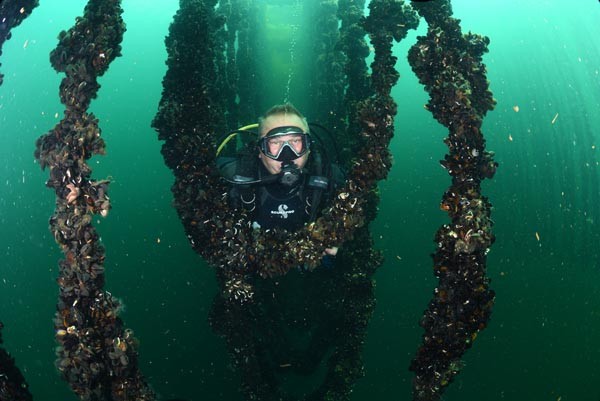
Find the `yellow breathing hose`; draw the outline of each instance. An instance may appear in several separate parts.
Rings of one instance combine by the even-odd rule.
[[[250,129],[257,128],[259,124],[258,123],[254,123],[240,128],[226,137],[218,147],[216,152],[216,156],[218,157],[223,148],[224,148],[231,139],[238,135],[239,131],[245,131]]]

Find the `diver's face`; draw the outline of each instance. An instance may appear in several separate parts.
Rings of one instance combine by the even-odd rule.
[[[260,137],[263,137],[271,130],[278,127],[289,126],[294,126],[302,128],[306,133],[309,129],[301,118],[294,114],[278,114],[270,116],[263,121],[263,125],[260,133]],[[271,174],[277,174],[281,172],[283,162],[274,160],[268,157],[260,151],[258,156],[267,170]],[[291,162],[299,168],[303,168],[306,165],[310,151]],[[286,135],[279,138],[285,141],[292,140],[294,135]]]

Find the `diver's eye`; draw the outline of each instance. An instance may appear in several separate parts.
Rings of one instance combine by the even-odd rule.
[[[275,150],[281,148],[284,142],[280,139],[273,139],[268,141],[268,145],[270,149]]]
[[[280,146],[285,142],[279,139],[276,140],[274,140],[270,141],[270,144],[276,146]]]
[[[300,151],[301,150],[303,146],[303,142],[301,138],[294,138],[289,141],[289,142],[291,145],[296,151]]]

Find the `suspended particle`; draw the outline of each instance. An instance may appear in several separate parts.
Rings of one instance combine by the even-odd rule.
[[[555,124],[556,121],[558,117],[559,113],[556,113],[551,122],[551,124]]]
[[[513,138],[511,134],[508,135],[508,140],[512,142],[513,140]]]
[[[538,232],[536,230],[535,235],[536,239],[539,243],[540,240],[540,237]]]
[[[518,113],[520,109],[518,105],[517,105],[513,106],[514,113],[515,112],[517,112]]]

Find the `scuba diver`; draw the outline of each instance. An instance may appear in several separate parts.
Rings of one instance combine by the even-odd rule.
[[[221,174],[231,185],[229,196],[231,207],[243,207],[251,213],[253,227],[266,229],[281,228],[291,231],[298,229],[317,218],[328,198],[343,181],[343,175],[327,154],[318,149],[318,142],[309,131],[309,125],[305,117],[290,103],[272,106],[258,121],[258,142],[251,142],[233,157],[218,156],[217,165]],[[325,250],[324,255],[332,257],[337,254],[337,246]],[[220,146],[219,152],[231,136]],[[324,264],[332,261],[325,257]]]
[[[343,269],[333,269],[338,248],[333,246],[323,252],[320,268],[305,274],[308,269],[301,266],[280,277],[260,279],[250,274],[245,277],[254,289],[253,302],[245,305],[242,313],[239,308],[228,305],[223,297],[216,297],[209,319],[214,331],[231,341],[235,338],[235,347],[248,347],[256,358],[241,363],[243,386],[253,399],[281,399],[274,396],[280,375],[296,374],[302,376],[309,376],[315,373],[332,346],[344,323],[344,303],[339,301],[331,289],[336,287]],[[308,124],[306,118],[290,103],[274,106],[265,112],[257,124],[245,127],[228,134],[218,147],[216,163],[222,176],[230,185],[228,196],[231,208],[246,208],[254,228],[297,230],[316,219],[332,197],[337,187],[343,185],[345,176],[335,162],[336,144],[330,134],[328,143],[319,134],[329,133],[317,124]],[[241,337],[236,336],[239,331],[244,331]]]

